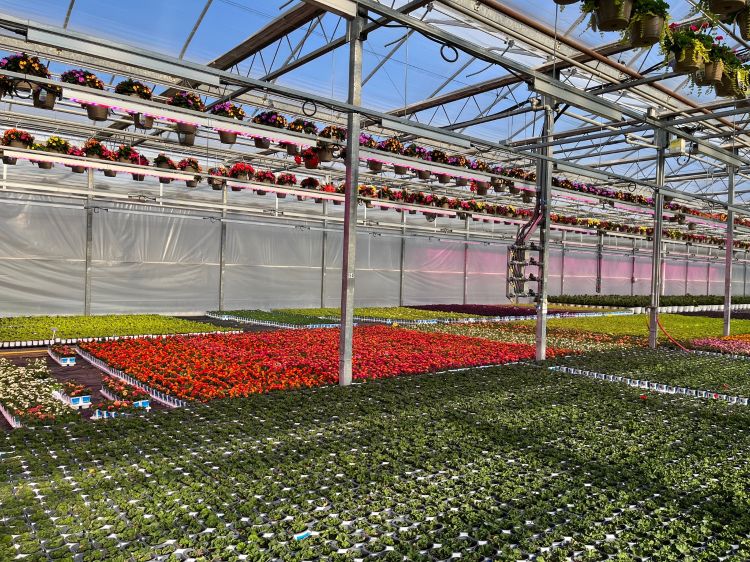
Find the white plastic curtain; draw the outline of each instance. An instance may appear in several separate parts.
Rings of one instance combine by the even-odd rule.
[[[143,206],[107,203],[107,208],[92,210],[90,296],[92,314],[128,312],[197,313],[220,308],[221,222],[193,213],[171,209],[146,210]],[[3,193],[0,200],[0,315],[79,314],[84,312],[86,277],[86,212],[81,201]],[[446,303],[505,303],[506,246],[495,243],[488,244],[409,235],[403,238],[387,232],[359,232],[357,239],[356,305],[361,306],[411,304]],[[246,217],[227,217],[223,281],[224,309],[339,306],[342,233],[323,230],[313,223],[298,229],[292,225],[260,224]],[[724,263],[721,251],[688,259],[670,253],[684,252],[684,246],[668,244],[664,267],[664,294],[722,294]],[[597,256],[594,245],[589,249],[566,249],[563,263],[559,247],[550,248],[549,294],[594,294],[596,286]],[[602,265],[602,293],[649,294],[651,269],[650,254],[629,255],[620,248],[616,253],[605,248]],[[746,294],[746,263],[735,263],[733,274],[733,294]]]

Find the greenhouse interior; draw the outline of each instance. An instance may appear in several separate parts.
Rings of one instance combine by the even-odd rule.
[[[750,182],[750,3],[746,0],[384,0],[134,0],[123,4],[90,0],[1,0],[0,10],[0,560],[33,562],[438,561],[750,561]]]

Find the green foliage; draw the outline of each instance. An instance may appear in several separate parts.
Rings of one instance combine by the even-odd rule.
[[[661,16],[666,20],[669,16],[669,4],[663,0],[634,0],[633,5],[632,16],[645,15]]]
[[[10,317],[0,318],[0,341],[26,341],[52,339],[52,328],[57,328],[56,337],[63,339],[133,335],[155,335],[198,332],[212,332],[229,330],[210,324],[190,321],[168,316],[152,315],[107,315],[103,316],[56,316]]]
[[[594,306],[621,307],[645,307],[650,305],[650,296],[612,295],[560,295],[548,297],[549,303],[572,304]],[[724,297],[720,295],[686,295],[682,296],[660,296],[660,306],[688,306],[711,305],[723,305]],[[732,296],[732,304],[750,304],[750,297]]]
[[[406,307],[360,307],[354,309],[354,315],[360,317],[366,317],[382,319],[399,320],[430,320],[446,318],[467,318],[475,316],[462,313],[442,312],[423,310],[419,310]],[[340,317],[340,309],[336,308],[317,308],[313,309],[304,308],[300,309],[281,309],[274,312],[303,315],[318,317],[336,318]]]
[[[262,395],[134,418],[8,433],[2,446],[0,560],[28,554],[27,560],[59,559],[49,551],[64,538],[81,560],[136,561],[191,558],[197,561],[274,560],[352,560],[366,550],[385,552],[384,560],[431,561],[461,553],[461,560],[606,560],[610,555],[616,560],[747,560],[750,556],[747,474],[750,451],[750,410],[675,396],[655,395],[641,401],[638,389],[551,372],[541,366],[520,365],[440,375],[429,375],[340,387]],[[292,534],[306,526],[314,535],[297,542]]]
[[[232,310],[228,311],[215,311],[212,313],[218,315],[223,314],[256,320],[273,322],[296,325],[317,325],[327,323],[318,318],[308,315],[299,314],[276,310],[277,311],[247,310]]]

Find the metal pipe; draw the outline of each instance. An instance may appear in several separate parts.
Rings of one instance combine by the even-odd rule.
[[[658,311],[660,300],[662,280],[662,239],[664,195],[661,190],[657,190],[655,197],[655,207],[654,222],[651,287],[651,301],[649,321],[649,345],[653,350],[658,346]],[[657,186],[664,187],[665,165],[665,155],[668,137],[664,130],[657,128],[655,132],[655,142],[659,148],[657,150],[656,181]]]
[[[91,313],[91,280],[92,258],[93,232],[93,217],[94,209],[92,208],[94,185],[94,170],[90,168],[87,171],[87,178],[88,194],[86,200],[86,228],[85,255],[84,288],[84,315],[88,317]]]
[[[734,216],[734,211],[730,208],[727,212],[725,252],[725,272],[724,295],[723,336],[730,336],[731,320],[732,286],[733,268]],[[734,205],[735,189],[735,169],[731,166],[727,166],[728,180],[728,196],[727,200],[729,205]]]
[[[539,231],[539,255],[536,330],[536,361],[546,360],[548,278],[549,268],[550,206],[552,191],[552,163],[548,160],[539,159],[537,163],[537,197],[541,219]],[[552,140],[554,121],[553,105],[554,101],[550,96],[544,96],[544,132],[545,140]],[[539,150],[540,153],[548,157],[553,157],[553,146],[548,146]]]
[[[359,156],[360,114],[351,111],[347,119],[347,139],[345,187],[341,300],[341,324],[339,348],[339,385],[344,386],[350,385],[352,380],[353,325],[354,305],[357,213],[359,174]],[[349,83],[348,104],[358,106],[361,102],[363,42],[362,33],[364,19],[359,15],[348,21],[348,31],[350,47],[349,60]]]

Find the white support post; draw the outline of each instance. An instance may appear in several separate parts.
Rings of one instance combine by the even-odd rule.
[[[91,280],[92,258],[93,232],[93,215],[94,211],[92,207],[93,201],[94,179],[94,170],[90,168],[87,171],[87,184],[89,193],[86,200],[86,230],[85,251],[84,306],[84,315],[88,317],[91,313]]]
[[[356,236],[358,196],[360,115],[352,112],[347,115],[347,137],[345,185],[345,202],[343,243],[341,306],[341,323],[339,349],[339,384],[344,387],[352,383],[353,321],[354,305]],[[348,37],[350,45],[349,72],[349,85],[348,104],[359,106],[361,102],[362,74],[363,18],[359,15],[348,21]]]

